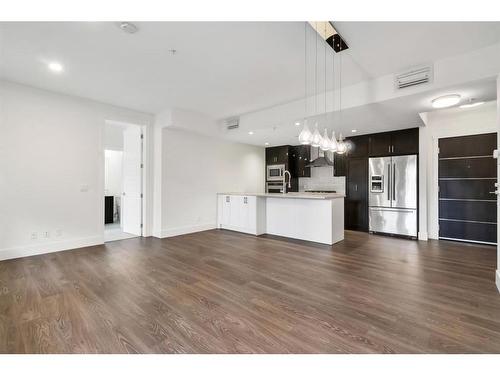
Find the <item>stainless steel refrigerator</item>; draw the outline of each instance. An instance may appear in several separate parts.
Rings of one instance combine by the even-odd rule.
[[[417,237],[417,155],[383,157],[369,158],[369,228],[370,232],[377,232],[401,235],[413,237]]]

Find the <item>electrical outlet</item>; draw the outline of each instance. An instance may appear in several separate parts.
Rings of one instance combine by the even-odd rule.
[[[30,237],[32,241],[33,240],[37,240],[38,238],[38,236],[36,232],[32,232]]]
[[[61,237],[62,235],[62,231],[61,229],[57,229],[55,232],[55,236],[57,237]]]

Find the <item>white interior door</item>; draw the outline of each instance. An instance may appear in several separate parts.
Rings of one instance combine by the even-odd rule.
[[[142,148],[141,129],[137,126],[132,126],[124,131],[123,154],[123,181],[122,204],[122,226],[124,232],[137,235],[142,235],[142,229],[141,225],[142,221],[142,170],[141,166],[142,160]]]

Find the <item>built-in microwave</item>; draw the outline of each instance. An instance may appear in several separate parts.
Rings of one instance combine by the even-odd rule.
[[[267,168],[267,181],[282,181],[284,177],[285,165],[286,164],[278,164],[274,165],[268,165]]]

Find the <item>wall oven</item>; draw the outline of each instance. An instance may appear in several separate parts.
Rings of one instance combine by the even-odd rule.
[[[283,179],[285,168],[285,164],[278,164],[274,165],[268,165],[267,168],[267,176],[266,180],[269,181],[282,181]]]
[[[281,182],[276,181],[274,182],[267,182],[266,185],[266,193],[283,193],[283,183]]]

